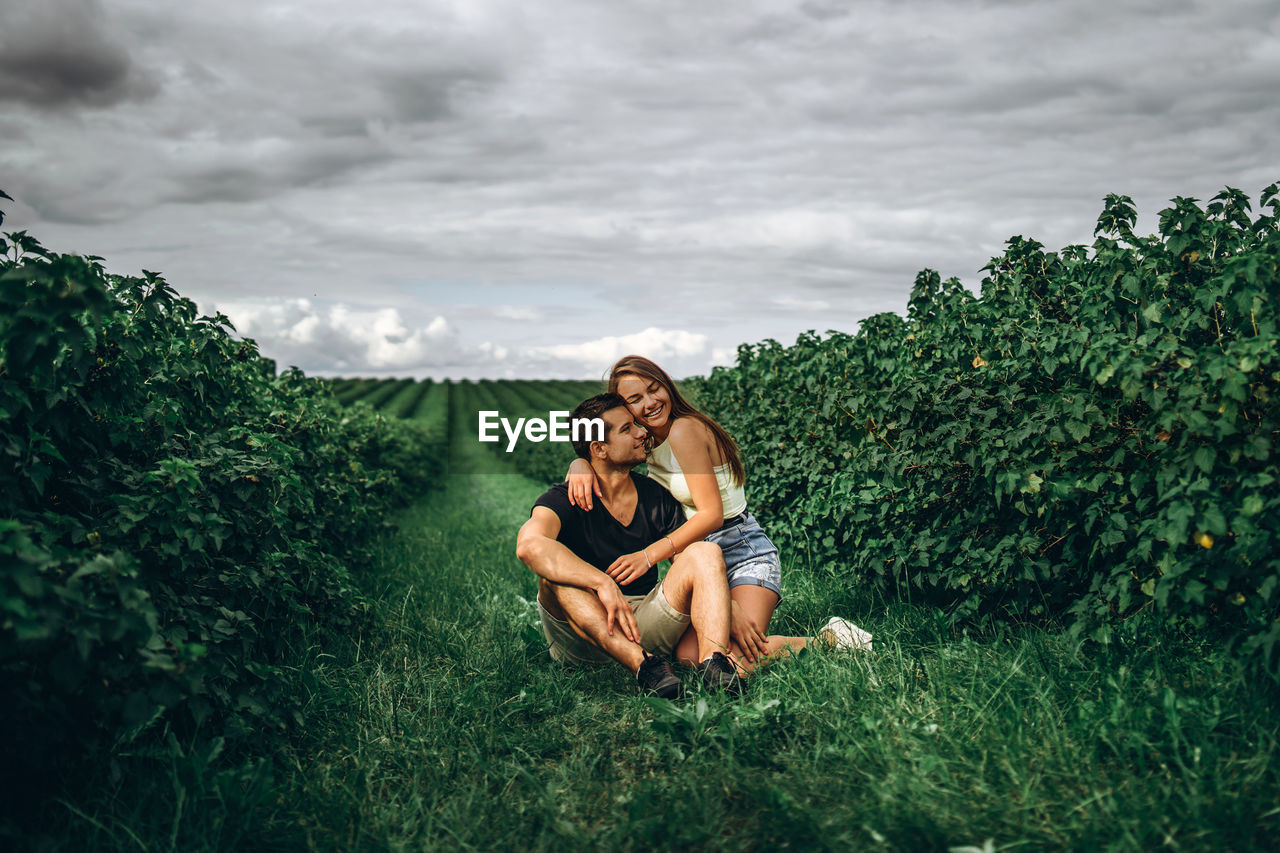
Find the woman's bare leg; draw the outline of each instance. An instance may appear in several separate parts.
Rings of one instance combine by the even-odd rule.
[[[810,642],[809,638],[768,634],[768,627],[780,596],[765,587],[753,585],[739,585],[730,590],[731,599],[736,602],[748,618],[752,620],[766,636],[764,656],[754,664],[740,655],[735,661],[742,670],[749,671],[762,662],[764,658],[774,658],[800,651]]]

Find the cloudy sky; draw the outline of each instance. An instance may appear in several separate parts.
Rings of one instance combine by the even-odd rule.
[[[270,356],[320,375],[597,377],[619,355],[640,351],[684,376],[730,360],[737,344],[771,337],[789,344],[801,330],[847,329],[877,311],[903,311],[915,272],[928,266],[977,288],[982,266],[1016,233],[1055,247],[1088,241],[1106,193],[1126,193],[1139,204],[1141,230],[1154,231],[1155,213],[1178,194],[1206,199],[1228,184],[1254,197],[1280,174],[1280,3],[1227,0],[1057,0],[1053,2],[832,0],[364,0],[0,0],[0,187],[13,196],[4,227],[28,230],[52,249],[102,255],[113,273],[156,270],[206,311],[222,310]]]

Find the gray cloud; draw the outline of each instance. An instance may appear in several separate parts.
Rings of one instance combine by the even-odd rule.
[[[1056,246],[1088,241],[1105,193],[1133,195],[1146,228],[1173,195],[1209,196],[1228,183],[1254,193],[1277,177],[1270,138],[1280,121],[1280,12],[1273,3],[1026,3],[868,0],[855,7],[833,0],[746,0],[731,4],[565,0],[382,0],[372,9],[334,0],[282,3],[114,0],[98,40],[158,81],[155,98],[117,100],[111,111],[18,109],[1,117],[0,184],[27,206],[23,223],[50,245],[99,253],[122,272],[156,268],[200,304],[303,300],[372,314],[394,308],[408,338],[443,315],[454,331],[431,352],[431,371],[585,370],[552,354],[601,352],[602,342],[651,328],[706,337],[693,361],[766,336],[785,340],[806,328],[852,328],[869,313],[903,309],[915,272],[927,266],[976,286],[980,268],[1015,233]],[[319,343],[271,333],[302,366],[371,363],[373,349],[348,335]],[[497,359],[498,347],[523,358]]]
[[[458,103],[494,84],[500,78],[496,68],[487,63],[461,62],[448,66],[427,66],[387,69],[375,72],[374,76],[391,108],[388,118],[404,123],[433,122],[456,116]]]
[[[851,4],[837,0],[809,0],[800,5],[800,10],[806,15],[817,20],[824,22],[848,17],[852,12]]]
[[[136,66],[128,51],[108,26],[99,0],[41,0],[38,4],[21,0],[0,0],[0,100],[22,103],[44,109],[57,109],[80,105],[103,107],[126,101],[153,97],[160,91],[156,80]]]
[[[270,198],[284,191],[305,187],[330,185],[352,179],[349,173],[388,160],[388,153],[366,138],[290,144],[270,153],[238,152],[229,151],[219,158],[220,162],[187,171],[178,166],[170,177],[171,190],[165,194],[165,200],[184,203],[229,202],[248,202]]]

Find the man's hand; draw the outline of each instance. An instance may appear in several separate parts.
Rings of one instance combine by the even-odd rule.
[[[577,458],[570,464],[566,479],[568,484],[568,495],[571,505],[590,511],[593,504],[592,495],[603,497],[599,483],[589,463],[585,459]]]
[[[766,653],[765,647],[766,637],[742,609],[738,602],[731,600],[730,621],[730,631],[731,637],[737,644],[742,651],[745,658],[753,664]]]
[[[612,563],[606,573],[619,586],[625,585],[642,576],[649,570],[651,564],[643,551],[620,556]]]
[[[640,635],[634,613],[626,599],[615,582],[605,576],[596,587],[595,592],[606,611],[608,634],[613,635],[615,622],[628,640],[638,644]]]

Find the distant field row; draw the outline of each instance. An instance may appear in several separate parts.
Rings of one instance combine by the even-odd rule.
[[[389,416],[416,421],[440,441],[447,441],[451,415],[456,417],[467,435],[476,436],[479,411],[496,411],[513,422],[518,418],[546,418],[550,411],[569,411],[584,399],[603,390],[603,383],[591,380],[422,380],[386,378],[341,378],[329,380],[335,395],[344,406],[364,403]],[[487,445],[518,471],[538,481],[553,482],[561,479],[573,455],[569,444],[561,442],[523,442],[510,450],[501,441]]]
[[[593,380],[423,380],[388,378],[335,378],[328,381],[340,401],[346,405],[361,401],[384,413],[403,418],[421,419],[445,401],[449,385],[485,396],[495,395],[505,401],[523,400],[519,408],[544,408],[551,405],[561,405],[571,400],[575,403],[603,390],[601,382]]]

